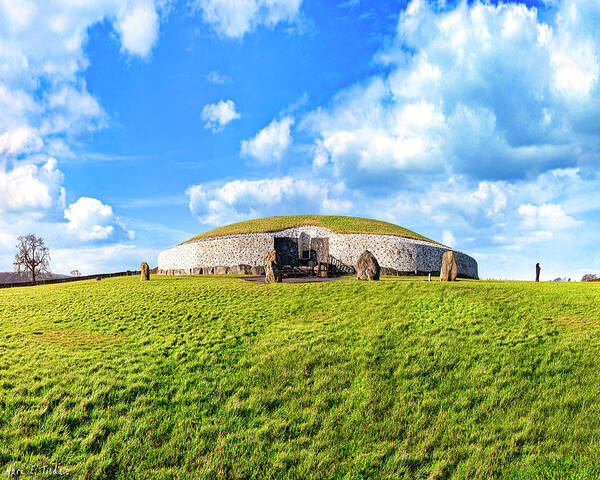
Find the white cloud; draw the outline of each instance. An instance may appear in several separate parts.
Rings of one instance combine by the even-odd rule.
[[[52,271],[58,273],[67,273],[77,268],[84,276],[98,273],[108,273],[139,269],[141,262],[146,261],[151,267],[157,265],[158,249],[140,248],[134,245],[120,243],[115,245],[86,248],[79,247],[75,249],[67,248],[51,249]]]
[[[280,120],[274,119],[268,126],[263,129],[254,137],[248,140],[242,141],[241,148],[241,155],[245,157],[251,156],[261,164],[269,164],[281,161],[283,154],[291,144],[292,140],[290,132],[290,127],[294,124],[294,120],[290,117],[285,117]]]
[[[203,20],[211,25],[219,35],[234,38],[241,38],[247,33],[252,31],[260,25],[265,25],[271,28],[281,22],[293,22],[298,14],[302,0],[194,0],[193,5],[202,11]]]
[[[306,122],[322,137],[315,142],[314,168],[318,171],[328,167],[336,177],[345,179],[350,183],[380,183],[382,178],[395,182],[398,174],[409,172],[430,173],[439,170],[442,154],[439,139],[446,131],[443,114],[433,105],[423,102],[408,103],[392,110],[381,105],[389,103],[386,83],[380,79],[373,79],[369,84],[349,89],[336,99],[336,105],[331,112],[319,110],[308,116]]]
[[[64,195],[64,191],[61,186],[63,175],[57,168],[57,161],[51,157],[42,167],[32,164],[22,164],[10,170],[0,166],[0,211],[15,211],[48,209]]]
[[[486,246],[505,247],[522,245],[525,240],[529,243],[546,240],[554,234],[573,234],[584,223],[566,213],[563,202],[567,205],[574,192],[584,189],[594,190],[600,186],[600,179],[582,180],[576,173],[557,170],[541,175],[530,183],[514,184],[502,181],[491,182],[483,181],[471,186],[464,178],[454,178],[429,185],[421,192],[400,192],[370,200],[366,213],[386,216],[389,220],[406,226],[406,222],[418,231],[444,243],[466,245],[473,242],[480,247]],[[532,231],[545,232],[537,237],[531,237]],[[542,200],[539,206],[533,203]]]
[[[530,204],[523,204],[519,206],[518,211],[522,218],[522,224],[526,229],[539,230],[551,232],[576,228],[584,224],[583,223],[566,214],[561,206],[556,204],[545,204],[538,206]]]
[[[192,213],[198,218],[201,223],[215,226],[258,217],[296,213],[341,213],[348,212],[353,204],[342,196],[338,190],[343,190],[343,186],[335,185],[327,185],[321,182],[294,179],[289,177],[255,180],[237,180],[226,183],[222,186],[196,185],[190,186],[187,191],[190,198],[189,206]]]
[[[111,224],[114,220],[114,215],[111,207],[107,205],[102,204],[99,200],[86,197],[81,197],[74,203],[68,206],[65,210],[65,217],[68,221],[68,229],[83,239],[105,239],[112,234],[114,228]]]
[[[28,126],[21,126],[5,132],[0,137],[0,155],[12,156],[19,153],[38,150],[41,146],[42,142],[40,138],[34,130]]]
[[[39,125],[40,132],[45,136],[60,134],[64,132],[75,133],[82,131],[91,131],[101,128],[105,125],[106,114],[96,99],[86,91],[85,84],[81,81],[74,85],[63,85],[61,88],[47,94],[44,103],[44,116]],[[46,150],[50,145],[51,138],[46,141]]]
[[[62,0],[35,1],[29,0],[1,0],[0,6],[0,125],[0,158],[21,158],[25,155],[37,155],[36,160],[59,153],[71,154],[64,138],[76,133],[97,129],[106,125],[106,114],[95,97],[89,93],[81,74],[88,66],[89,61],[85,53],[89,27],[104,21],[115,27],[123,52],[140,57],[147,56],[156,42],[159,26],[159,12],[166,11],[168,5],[162,0],[101,0],[94,2],[66,2]]]
[[[234,102],[231,100],[224,101],[222,100],[217,103],[205,105],[201,114],[201,118],[205,123],[205,129],[210,129],[215,133],[223,130],[226,125],[232,121],[241,117],[241,115],[236,111]]]
[[[74,134],[103,127],[106,123],[106,114],[95,97],[88,92],[82,73],[88,67],[88,59],[84,50],[89,28],[93,25],[105,21],[113,25],[119,36],[123,52],[139,56],[147,56],[158,36],[158,12],[167,7],[163,0],[101,0],[94,2],[51,0],[41,2],[30,0],[0,0],[0,128],[0,209],[3,213],[3,221],[15,234],[30,233],[17,228],[52,231],[51,223],[60,228],[65,226],[56,216],[64,209],[65,193],[62,174],[53,155],[70,156],[69,139]],[[104,236],[103,230],[97,230],[93,237]],[[27,211],[27,218],[18,217],[18,212]]]
[[[455,237],[454,236],[451,231],[445,229],[442,233],[442,243],[447,246],[451,247],[455,247],[456,241]]]
[[[352,186],[381,186],[382,182],[412,184],[456,174],[462,174],[478,180],[523,179],[559,167],[571,167],[597,157],[600,135],[596,127],[599,116],[600,34],[594,26],[600,15],[600,4],[586,0],[564,0],[552,24],[545,24],[538,18],[536,9],[515,3],[492,4],[460,2],[453,8],[437,10],[427,1],[413,0],[401,14],[394,43],[380,52],[376,58],[391,73],[372,77],[339,93],[329,108],[317,110],[305,118],[301,125],[316,135],[313,164],[319,174],[332,175]]]
[[[63,174],[57,167],[56,159],[51,158],[41,165],[20,162],[11,169],[0,165],[0,230],[6,237],[0,240],[0,258],[3,258],[3,250],[12,251],[13,245],[6,245],[5,238],[12,238],[29,233],[34,233],[48,240],[54,246],[80,245],[87,242],[98,242],[119,241],[123,239],[133,240],[134,232],[128,230],[114,214],[112,208],[96,199],[82,197],[65,208],[66,193],[63,185]],[[63,215],[67,222],[62,221]]]
[[[0,251],[4,250],[8,250],[15,247],[16,243],[16,237],[13,236],[7,233],[1,232],[0,233]]]
[[[142,57],[146,57],[149,53],[156,42],[158,36],[159,24],[159,18],[154,3],[150,0],[136,2],[118,16],[116,24],[116,28],[120,35],[123,50],[135,55]]]
[[[105,240],[110,238],[119,230],[123,231],[124,229],[114,214],[111,206],[104,204],[97,199],[86,197],[80,197],[77,201],[69,205],[64,212],[64,216],[68,220],[67,227],[68,231],[84,241],[99,240]],[[127,232],[130,238],[134,236],[132,232]]]
[[[556,90],[563,95],[569,103],[576,101],[586,101],[597,87],[600,70],[600,61],[598,57],[600,50],[600,36],[597,30],[597,23],[600,18],[600,6],[595,2],[587,0],[564,0],[561,4],[557,14],[555,32],[553,36],[549,31],[544,32],[542,41],[547,44],[550,52],[550,59],[553,85]]]
[[[216,71],[211,71],[205,76],[206,80],[210,83],[216,84],[220,84],[231,83],[232,79],[228,76],[224,74],[222,74]]]

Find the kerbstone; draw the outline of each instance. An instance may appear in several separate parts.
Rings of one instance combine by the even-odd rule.
[[[355,267],[357,279],[362,280],[372,280],[376,281],[380,279],[380,267],[376,259],[370,251],[365,250],[358,259]]]

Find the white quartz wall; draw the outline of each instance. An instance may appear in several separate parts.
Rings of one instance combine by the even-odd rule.
[[[297,237],[303,232],[312,237],[329,237],[329,253],[339,261],[350,266],[354,266],[358,258],[365,250],[369,250],[377,259],[381,267],[395,270],[399,272],[436,272],[440,270],[442,256],[449,248],[425,241],[386,235],[354,234],[336,234],[325,228],[308,226],[288,229],[270,233],[249,234],[201,239],[176,246],[159,254],[158,263],[159,270],[188,270],[200,267],[226,266],[231,267],[242,264],[253,266],[262,266],[265,253],[275,247],[273,237]],[[459,275],[477,278],[478,274],[476,261],[465,253],[454,251],[459,269]]]
[[[182,244],[159,253],[158,262],[158,270],[179,269],[187,269],[208,266],[232,266],[242,264],[253,266],[264,266],[264,256],[266,252],[274,248],[273,236],[249,237],[245,236],[219,237],[199,240]]]

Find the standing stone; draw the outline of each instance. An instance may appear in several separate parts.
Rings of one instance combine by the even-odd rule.
[[[146,262],[142,262],[144,263],[141,263],[141,281],[146,281],[150,280],[150,271],[149,266]]]
[[[443,255],[442,260],[442,264],[440,272],[440,281],[455,281],[457,277],[458,273],[458,267],[453,251],[446,251]]]
[[[381,270],[379,265],[376,259],[372,253],[367,250],[365,250],[360,256],[357,261],[355,269],[356,269],[357,279],[362,280],[379,280]]]
[[[282,282],[282,278],[281,271],[279,265],[277,261],[277,255],[275,249],[269,251],[265,254],[264,259],[265,267],[264,265],[265,275],[265,283],[278,283]]]
[[[214,270],[214,274],[219,275],[225,275],[230,273],[230,268],[227,266],[216,266]]]

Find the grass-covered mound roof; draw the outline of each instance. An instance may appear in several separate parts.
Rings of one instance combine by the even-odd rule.
[[[357,217],[326,215],[294,215],[292,216],[279,216],[263,218],[236,223],[221,227],[215,229],[193,237],[187,242],[199,239],[231,235],[272,232],[300,226],[313,226],[326,228],[335,233],[344,234],[366,234],[389,235],[428,241],[433,241],[412,231],[391,223],[377,220]]]

